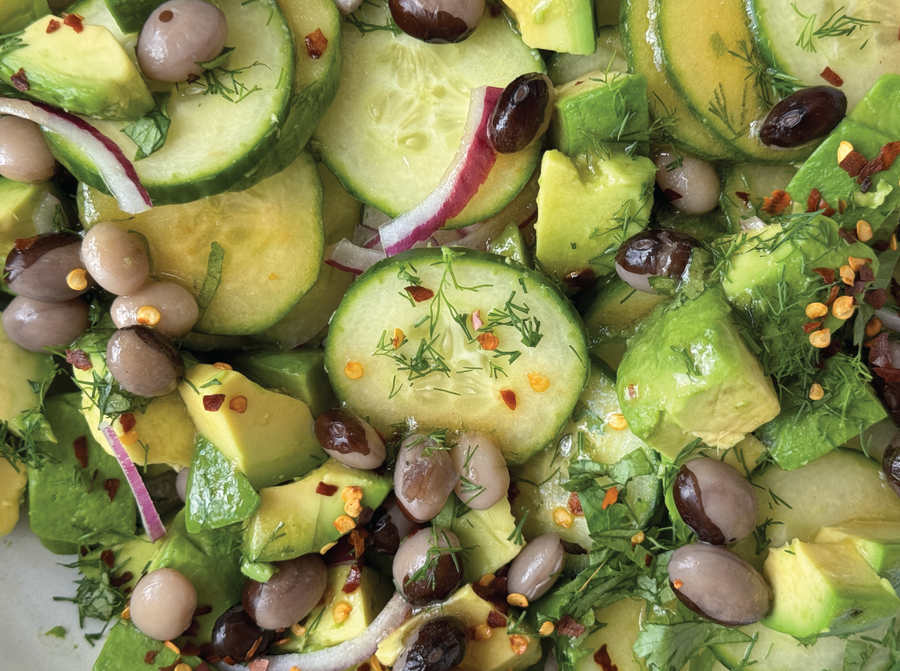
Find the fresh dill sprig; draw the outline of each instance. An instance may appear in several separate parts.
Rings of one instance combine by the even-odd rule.
[[[513,302],[517,291],[512,291],[505,304],[505,309],[493,308],[488,315],[488,321],[479,331],[488,332],[499,326],[509,326],[515,328],[521,336],[521,343],[530,348],[536,347],[544,336],[540,332],[540,322],[534,315],[530,316],[530,307],[526,304],[518,305]]]
[[[740,40],[739,45],[739,52],[728,50],[729,54],[745,62],[745,67],[748,72],[745,79],[753,79],[757,91],[762,98],[761,102],[767,107],[771,107],[775,102],[772,97],[773,93],[778,97],[782,98],[793,93],[802,87],[799,80],[768,66],[746,40]]]
[[[713,93],[713,100],[708,103],[708,111],[721,122],[732,136],[729,140],[735,140],[743,135],[742,131],[735,127],[735,123],[732,119],[732,115],[729,111],[724,89],[723,84],[720,83]],[[742,102],[741,109],[744,109],[745,100]],[[744,94],[746,97],[746,88]]]
[[[68,568],[77,568],[83,577],[75,582],[78,586],[74,597],[54,597],[54,601],[65,601],[74,603],[78,608],[79,625],[83,628],[86,619],[96,619],[105,623],[102,630],[96,633],[85,634],[86,640],[93,646],[103,635],[110,623],[123,608],[127,600],[127,596],[111,584],[110,574],[121,569],[123,565],[117,565],[110,569],[102,557],[98,556],[93,559],[83,559],[70,564],[62,564]]]
[[[817,13],[806,15],[799,11],[795,3],[790,4],[795,13],[805,20],[804,26],[795,44],[805,51],[813,53],[817,52],[814,41],[818,39],[844,37],[851,36],[856,30],[862,30],[866,25],[880,24],[880,21],[862,19],[843,14],[844,6],[835,11],[819,28],[815,28]]]
[[[530,509],[524,506],[521,508],[524,511],[521,519],[506,540],[512,542],[517,545],[523,545],[524,541],[523,530],[524,525],[530,513]]]
[[[358,10],[344,17],[345,21],[357,29],[363,37],[368,33],[382,31],[397,35],[401,34],[401,29],[397,26],[392,17],[388,15],[385,24],[376,24],[371,22],[365,11],[366,8],[361,6]],[[377,8],[385,6],[385,2],[376,2],[372,0],[365,0],[364,4]]]
[[[436,583],[436,571],[438,563],[443,556],[450,555],[456,569],[462,571],[461,556],[464,560],[475,546],[453,547],[450,539],[446,530],[438,531],[436,527],[430,527],[431,539],[430,546],[426,553],[425,561],[419,568],[406,578],[404,584],[412,583],[423,580],[427,580],[429,587],[433,588]],[[445,542],[445,546],[440,545],[441,541]]]
[[[202,75],[203,82],[197,81],[192,83],[203,88],[202,95],[218,95],[228,101],[236,104],[241,102],[254,93],[262,90],[258,85],[251,88],[238,79],[238,76],[253,68],[261,66],[268,69],[268,65],[257,61],[248,66],[234,69],[227,69],[220,66],[210,70],[205,70]]]

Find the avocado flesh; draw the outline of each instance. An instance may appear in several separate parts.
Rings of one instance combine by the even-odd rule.
[[[895,590],[900,589],[900,522],[887,520],[853,520],[839,525],[822,527],[815,539],[815,543],[833,543],[847,540],[852,543],[877,575],[888,580]]]
[[[3,378],[0,387],[0,421],[8,422],[10,430],[14,435],[21,436],[27,431],[37,440],[55,440],[50,424],[40,414],[32,411],[41,405],[43,392],[37,394],[29,381],[37,383],[44,390],[56,374],[56,366],[51,355],[32,352],[23,348],[8,338],[4,329],[0,328],[0,365],[3,371]]]
[[[16,32],[25,28],[35,20],[50,13],[50,9],[47,0],[5,0],[0,6],[0,34],[7,34]]]
[[[119,620],[110,630],[98,657],[91,671],[149,671],[153,669],[172,666],[179,660],[195,668],[203,661],[196,657],[179,655],[166,646],[164,642],[149,638],[139,630],[129,620]],[[152,651],[157,653],[152,667],[146,664],[145,656]]]
[[[534,49],[545,49],[557,52],[588,55],[594,53],[596,47],[594,30],[593,7],[593,0],[505,0],[504,4],[512,12],[525,44]]]
[[[113,34],[103,26],[84,24],[79,32],[50,15],[39,19],[25,29],[20,38],[23,46],[0,57],[0,78],[8,84],[20,70],[24,72],[28,82],[27,96],[78,114],[108,119],[137,120],[153,108],[153,99],[139,72]],[[56,21],[60,28],[48,30],[51,21]]]
[[[850,541],[824,544],[810,543],[795,540],[787,546],[770,550],[764,566],[763,574],[771,586],[774,594],[772,611],[760,622],[769,628],[800,638],[819,634],[836,635],[856,633],[876,627],[885,622],[900,608],[900,601],[889,582],[876,574]]]
[[[764,375],[759,363],[747,347],[731,317],[731,311],[720,288],[710,287],[694,300],[686,300],[678,309],[657,308],[642,330],[632,339],[618,370],[617,389],[620,406],[632,432],[665,457],[674,461],[682,449],[694,439],[699,438],[709,447],[728,448],[740,442],[746,434],[778,415],[780,406],[770,379]]]
[[[24,498],[24,494],[27,483],[27,470],[23,463],[17,464],[17,468],[4,458],[0,458],[0,537],[7,535],[12,532],[19,519],[20,507]]]
[[[29,238],[35,236],[38,232],[34,224],[34,217],[44,200],[51,192],[50,187],[47,183],[37,184],[19,182],[6,178],[0,177],[0,254],[4,259],[12,249],[17,239]],[[5,279],[3,285],[5,291]]]

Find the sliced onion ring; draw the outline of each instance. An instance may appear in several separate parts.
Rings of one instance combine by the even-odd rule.
[[[113,141],[85,121],[58,108],[42,103],[4,97],[0,97],[0,113],[15,116],[33,121],[75,143],[95,165],[108,189],[116,199],[120,209],[129,214],[138,214],[152,208],[152,203],[148,193],[142,184],[132,164]]]
[[[113,428],[105,421],[100,423],[100,429],[114,453],[124,473],[127,482],[135,497],[144,527],[153,543],[166,535],[166,530],[154,505],[147,489],[134,464]]]
[[[488,138],[487,129],[491,116],[503,90],[496,87],[482,87],[471,91],[470,103],[465,129],[459,150],[440,184],[425,200],[380,228],[380,238],[388,257],[407,250],[417,242],[426,240],[450,220],[461,212],[477,193],[480,187],[487,179],[496,161],[497,154]]]
[[[326,249],[324,263],[344,271],[359,275],[376,263],[386,258],[384,252],[359,246],[354,244],[345,238]]]
[[[293,666],[306,671],[343,671],[367,660],[376,652],[378,644],[405,621],[411,610],[409,605],[399,594],[395,594],[369,626],[358,637],[329,648],[307,653],[272,656],[259,658],[269,662],[267,671],[289,671]],[[247,671],[247,667],[242,665],[230,665],[219,661],[215,666],[220,671]]]

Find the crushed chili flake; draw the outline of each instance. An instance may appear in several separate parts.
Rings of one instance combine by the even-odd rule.
[[[190,73],[187,78],[187,80],[186,80],[189,85],[195,83],[200,80],[200,76],[193,73]]]
[[[853,178],[857,177],[862,169],[868,162],[867,160],[860,152],[853,150],[839,163],[839,167],[849,174],[849,176]]]
[[[79,370],[85,371],[92,369],[92,364],[86,353],[83,350],[78,349],[74,350],[66,350],[65,354],[66,362]]]
[[[51,19],[48,24],[46,31],[47,34],[50,34],[56,31],[60,28],[60,23],[56,19]]]
[[[886,143],[881,149],[877,158],[882,161],[884,170],[889,170],[892,166],[894,161],[900,154],[900,141]]]
[[[578,496],[577,492],[573,492],[569,495],[567,504],[570,511],[573,515],[578,516],[584,516],[583,509]]]
[[[767,214],[776,215],[781,215],[791,202],[791,198],[789,194],[782,190],[774,190],[770,197],[763,197],[762,211]]]
[[[126,571],[121,575],[114,578],[110,578],[110,585],[117,588],[123,585],[132,580],[134,576],[131,571]]]
[[[112,568],[115,560],[115,556],[112,550],[105,549],[100,553],[101,560],[105,563],[108,568]]]
[[[804,333],[809,334],[816,330],[822,325],[823,321],[817,321],[815,322],[810,322],[805,324],[801,327]]]
[[[197,656],[200,651],[199,647],[191,641],[186,641],[181,647],[182,653],[187,656]]]
[[[350,542],[353,546],[354,554],[357,557],[361,557],[365,550],[365,539],[369,535],[367,531],[363,529],[355,529],[351,531],[349,538]]]
[[[750,206],[750,194],[746,192],[736,191],[735,194],[738,198],[743,204],[745,206]]]
[[[500,393],[501,398],[506,405],[510,410],[515,411],[517,406],[517,398],[515,393],[511,390],[501,390]]]
[[[502,8],[497,4],[493,4],[490,9],[490,18],[498,18],[502,13]],[[897,37],[900,39],[900,36]]]
[[[361,570],[360,561],[357,561],[352,564],[346,580],[342,588],[342,592],[345,594],[351,594],[358,589],[361,583]]]
[[[208,614],[212,612],[212,605],[204,605],[199,607],[194,611],[193,617],[200,617]]]
[[[835,280],[835,270],[828,268],[816,268],[812,270],[821,276],[826,284],[833,284]]]
[[[104,481],[104,488],[107,492],[110,502],[113,502],[120,484],[120,480],[112,478]]]
[[[891,367],[891,354],[887,332],[883,332],[870,341],[869,345],[870,349],[868,355],[868,362],[873,367]]]
[[[427,288],[414,285],[405,287],[405,289],[417,303],[433,298],[434,292]]]
[[[338,488],[336,485],[327,484],[327,483],[320,481],[316,487],[316,493],[325,496],[331,497],[337,492]]]
[[[604,510],[610,506],[616,503],[618,498],[618,489],[612,485],[605,493],[603,501],[601,505],[601,509]]]
[[[499,345],[499,339],[492,333],[482,333],[477,336],[476,339],[479,343],[482,349],[488,351],[492,351],[497,349]]]
[[[30,85],[26,74],[23,67],[21,68],[9,78],[11,83],[19,92],[28,92],[30,89]]]
[[[71,27],[76,33],[80,33],[84,30],[83,21],[83,17],[77,14],[63,14],[63,23],[67,26]]]
[[[492,609],[489,613],[487,617],[487,625],[491,628],[497,628],[506,627],[507,623],[506,617],[501,613],[497,611]]]
[[[171,665],[163,667],[159,667],[159,671],[174,671],[178,664],[182,663],[183,659],[179,656]]]
[[[214,412],[218,411],[224,402],[226,397],[226,394],[213,394],[203,396],[203,404],[205,411]]]
[[[123,433],[127,433],[131,431],[135,428],[136,424],[136,419],[132,413],[123,413],[119,418]]]
[[[576,621],[570,615],[566,614],[559,619],[556,624],[556,630],[558,634],[575,638],[582,635],[586,629],[584,625],[582,625]]]
[[[844,83],[842,78],[835,72],[831,68],[826,66],[820,75],[824,80],[830,84],[835,87],[841,87]]]
[[[209,668],[205,662],[201,662],[197,667],[195,667],[194,671],[209,671]]]
[[[862,184],[866,179],[870,179],[871,176],[883,170],[884,168],[884,163],[882,159],[876,157],[876,158],[866,163],[860,171],[857,177],[857,183]]]
[[[839,199],[838,202],[838,210],[839,214],[843,215],[845,211],[847,206],[847,202],[843,199]]]
[[[900,369],[888,368],[882,368],[873,368],[873,372],[887,382],[900,382]]]
[[[183,634],[183,636],[196,636],[199,631],[200,623],[196,619],[192,619],[190,626],[187,628]]]
[[[886,303],[888,299],[887,294],[884,289],[868,290],[865,295],[865,301],[875,309],[877,310],[882,308]]]
[[[857,240],[853,232],[849,231],[851,230],[840,228],[842,229],[838,229],[838,234],[843,240],[849,244],[854,244]]]
[[[670,188],[666,188],[663,193],[670,202],[678,200],[684,197],[683,195],[676,191]]]
[[[88,460],[87,441],[86,436],[80,436],[73,441],[73,446],[76,458],[78,459],[81,468],[87,468],[88,464]]]
[[[251,660],[258,651],[261,644],[262,644],[263,639],[262,635],[255,640],[253,644],[248,651],[246,656],[247,660]]]
[[[870,265],[863,265],[859,270],[859,279],[864,282],[870,282],[874,281],[875,277],[874,273]]]
[[[819,204],[821,201],[821,193],[818,189],[814,188],[811,190],[807,200],[807,213],[813,212],[819,209]]]
[[[582,546],[576,543],[571,542],[561,539],[561,543],[563,547],[565,553],[575,555],[583,555],[588,554],[588,551]]]
[[[158,651],[152,650],[148,650],[144,657],[144,663],[149,665],[153,664],[158,654]]]
[[[618,671],[617,665],[613,664],[609,654],[606,644],[602,644],[600,648],[594,653],[593,658],[594,662],[600,667],[601,671]]]
[[[328,45],[328,41],[321,29],[317,28],[314,32],[307,35],[304,39],[308,57],[312,59],[318,59],[323,55]]]

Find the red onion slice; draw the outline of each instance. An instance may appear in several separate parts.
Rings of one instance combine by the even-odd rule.
[[[0,114],[7,114],[31,120],[75,143],[95,165],[108,189],[117,200],[119,208],[130,214],[138,214],[152,208],[152,203],[148,193],[142,184],[132,164],[114,142],[84,120],[55,107],[42,103],[10,98],[0,97]]]
[[[364,632],[355,638],[335,646],[314,652],[264,657],[260,658],[270,662],[266,671],[289,671],[293,666],[306,671],[343,671],[367,660],[376,652],[378,644],[405,621],[411,610],[409,605],[399,594],[395,594]],[[230,665],[220,662],[215,665],[220,671],[247,671],[247,667],[242,665]]]
[[[152,542],[155,542],[166,535],[166,530],[154,505],[147,489],[134,464],[113,428],[105,421],[100,423],[100,429],[114,453],[124,473],[126,480],[136,499],[143,524]]]
[[[347,239],[342,240],[325,250],[325,263],[344,271],[359,275],[376,263],[386,258],[384,251],[369,249],[355,245]]]
[[[477,193],[480,187],[487,179],[495,163],[497,154],[488,138],[487,130],[491,116],[503,90],[496,87],[482,87],[471,91],[470,103],[466,125],[460,147],[441,184],[421,203],[380,228],[381,241],[388,256],[410,249],[417,242],[426,240],[462,211]]]

